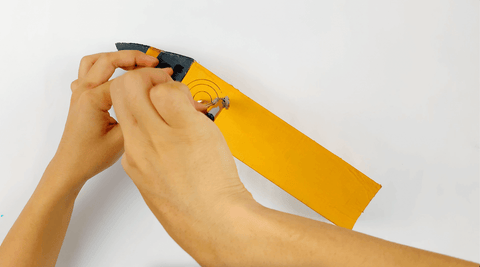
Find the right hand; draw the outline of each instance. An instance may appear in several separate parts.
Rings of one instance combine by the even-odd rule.
[[[233,157],[219,128],[201,111],[205,111],[205,106],[193,100],[188,87],[171,79],[172,69],[143,68],[138,70],[133,70],[115,79],[110,86],[111,96],[114,109],[123,133],[125,150],[121,162],[124,169],[136,185],[147,203],[159,220],[181,217],[199,221],[215,220],[215,216],[220,216],[229,209],[228,205],[243,200],[253,201],[253,198],[240,181]]]

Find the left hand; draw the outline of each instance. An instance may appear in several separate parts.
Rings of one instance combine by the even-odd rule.
[[[78,74],[78,79],[72,82],[71,86],[72,94],[69,111],[63,135],[56,153],[52,161],[56,169],[60,168],[62,174],[68,174],[61,177],[68,185],[75,186],[83,185],[89,179],[112,165],[120,158],[124,151],[123,145],[124,141],[120,126],[115,119],[111,117],[108,111],[112,105],[110,94],[110,78],[118,67],[127,70],[131,70],[143,67],[155,67],[158,63],[158,59],[135,50],[126,50],[116,52],[95,54],[84,57],[81,61]],[[171,69],[166,69],[171,76]]]

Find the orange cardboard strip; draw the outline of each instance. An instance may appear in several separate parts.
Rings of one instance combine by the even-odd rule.
[[[235,157],[338,226],[352,229],[358,218],[381,187],[378,183],[372,180],[349,164],[282,120],[266,109],[194,61],[182,81],[189,87],[195,100],[204,100],[211,101],[215,98],[228,96],[230,100],[230,108],[223,111],[215,121],[225,138],[232,153]]]
[[[159,56],[159,54],[163,51],[153,47],[149,47],[145,54],[149,55],[150,56],[155,57],[155,58]]]

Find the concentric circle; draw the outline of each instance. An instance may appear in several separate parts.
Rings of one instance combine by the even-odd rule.
[[[190,91],[195,101],[203,100],[205,101],[212,102],[214,98],[222,97],[222,92],[220,88],[217,84],[210,80],[206,79],[197,79],[188,83],[187,85],[190,89]]]

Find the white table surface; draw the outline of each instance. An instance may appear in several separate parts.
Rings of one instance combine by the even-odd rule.
[[[70,83],[76,79],[79,62],[83,56],[100,52],[116,51],[114,42],[135,42],[190,56],[253,99],[352,165],[383,186],[356,223],[354,230],[399,243],[478,262],[479,254],[479,0],[437,0],[295,1],[88,1],[50,1],[3,1],[0,10],[0,215],[0,241],[3,239],[28,200],[55,151],[62,135],[71,96]],[[72,219],[56,266],[199,266],[196,262],[171,239],[146,206],[137,189],[118,163],[89,181],[78,197]],[[242,181],[260,203],[268,207],[322,221],[327,220],[242,163],[236,160]],[[118,69],[114,78],[125,72]]]

